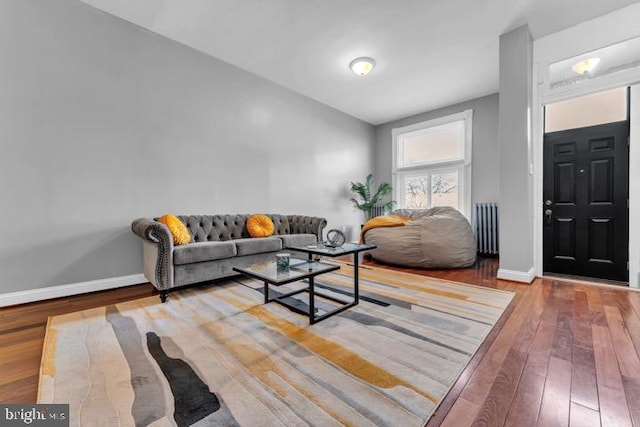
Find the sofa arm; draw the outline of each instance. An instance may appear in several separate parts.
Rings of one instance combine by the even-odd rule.
[[[131,228],[134,233],[143,239],[143,257],[145,277],[157,288],[162,291],[172,288],[174,284],[173,277],[173,238],[167,226],[150,218],[138,218],[132,222]]]
[[[326,218],[297,215],[288,215],[290,230],[290,234],[312,234],[316,235],[318,241],[323,241],[323,231],[327,224]]]
[[[138,218],[132,222],[131,227],[134,234],[135,234],[144,240],[154,243],[158,243],[162,240],[165,240],[172,245],[172,236],[167,226],[159,222],[149,218]]]

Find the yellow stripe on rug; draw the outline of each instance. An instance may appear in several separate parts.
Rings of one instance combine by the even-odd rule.
[[[373,385],[383,388],[389,388],[402,386],[411,390],[437,404],[437,399],[429,393],[418,389],[366,360],[345,348],[333,342],[328,340],[273,314],[262,305],[252,305],[221,295],[217,295],[222,299],[275,328],[285,335],[340,367],[354,376]]]

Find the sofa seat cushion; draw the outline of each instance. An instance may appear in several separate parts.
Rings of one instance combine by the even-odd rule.
[[[301,246],[312,245],[317,243],[317,239],[316,235],[312,234],[290,234],[288,235],[278,235],[277,237],[281,239],[283,244],[283,248],[294,246]]]
[[[181,265],[199,262],[230,258],[237,255],[236,245],[235,245],[234,241],[213,241],[209,242],[199,242],[181,246],[174,247],[174,265]]]
[[[276,237],[265,237],[261,238],[245,238],[232,240],[236,246],[238,256],[242,256],[278,251],[282,249],[282,241]]]

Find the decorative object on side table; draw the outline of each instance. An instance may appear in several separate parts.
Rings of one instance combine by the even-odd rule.
[[[276,253],[276,258],[277,270],[280,271],[286,271],[289,269],[290,265],[290,254],[288,253],[278,253],[277,255]]]
[[[365,183],[357,182],[351,182],[350,190],[357,195],[361,199],[351,198],[354,206],[355,207],[363,212],[365,216],[365,222],[374,216],[374,208],[381,205],[385,212],[390,211],[397,202],[393,201],[382,202],[383,198],[391,194],[392,188],[391,184],[387,182],[382,182],[373,194],[371,186],[372,185],[373,175],[369,174],[365,179]]]
[[[332,229],[327,232],[327,246],[332,247],[339,247],[343,246],[346,241],[346,235],[341,231],[336,229]]]

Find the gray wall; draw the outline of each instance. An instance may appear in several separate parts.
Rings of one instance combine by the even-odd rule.
[[[376,131],[375,166],[375,177],[378,182],[391,181],[392,171],[392,129],[409,125],[461,112],[473,108],[472,157],[472,204],[478,202],[497,202],[499,198],[498,126],[498,93],[487,96],[471,100],[436,110],[423,113],[377,126]]]
[[[167,214],[197,214],[266,212],[310,214],[328,217],[330,227],[357,226],[361,217],[349,204],[348,182],[361,179],[372,169],[374,129],[370,125],[241,70],[94,9],[75,0],[1,0],[0,5],[0,185],[0,293],[141,273],[141,243],[129,230],[129,223],[137,217]]]
[[[533,216],[532,211],[533,189],[533,180],[531,172],[530,122],[532,83],[532,39],[527,25],[500,36],[500,106],[499,110],[500,136],[500,267],[497,277],[514,279],[514,273],[526,276],[533,268]]]

